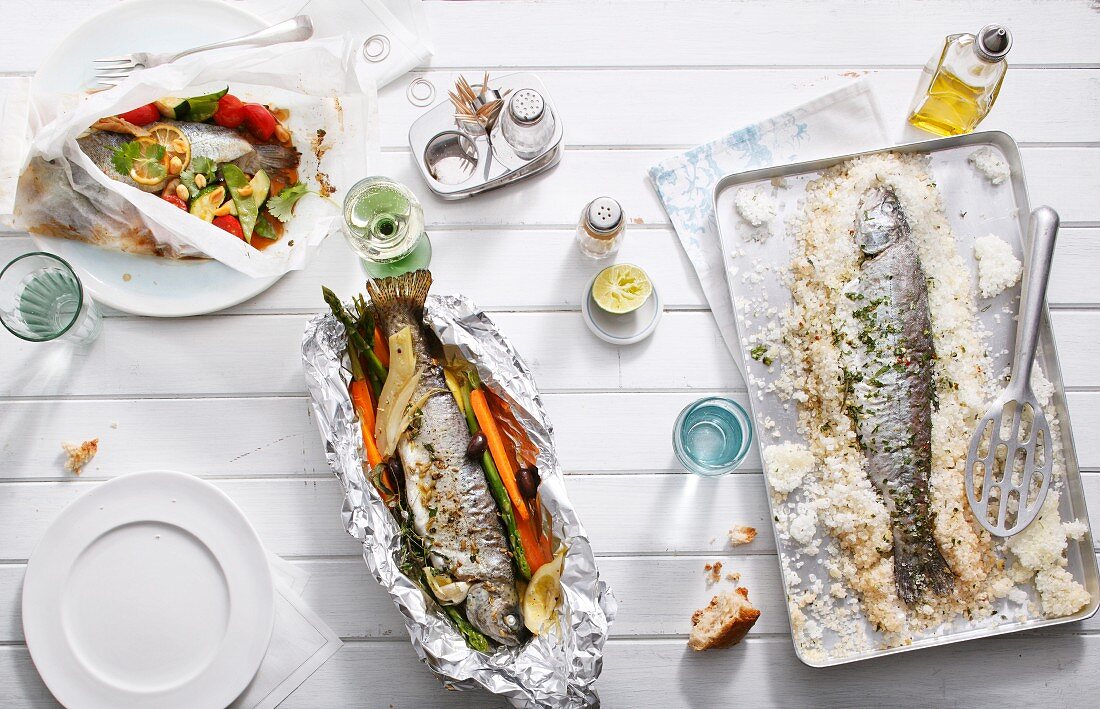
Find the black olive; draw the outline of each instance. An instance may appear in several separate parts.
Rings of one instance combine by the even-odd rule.
[[[485,434],[479,431],[471,437],[467,450],[467,456],[476,459],[481,457],[486,450],[488,442]]]
[[[519,489],[524,498],[530,500],[535,498],[537,494],[540,481],[539,473],[536,467],[529,466],[518,469],[516,476],[516,481]]]

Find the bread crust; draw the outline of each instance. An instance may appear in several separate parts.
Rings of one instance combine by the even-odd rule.
[[[695,629],[709,610],[716,609],[720,604],[720,596],[714,596],[706,608],[696,610],[692,617],[693,632],[689,638],[689,647],[697,651],[729,647],[738,644],[753,626],[760,615],[760,611],[752,606],[748,599],[748,590],[743,587],[738,587],[734,591],[744,599],[739,605],[736,613],[729,615],[722,619],[718,632],[706,637],[696,633]]]

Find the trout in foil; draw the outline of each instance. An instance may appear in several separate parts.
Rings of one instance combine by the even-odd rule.
[[[442,345],[434,331],[424,321],[424,304],[431,282],[430,272],[422,270],[369,282],[367,286],[382,332],[388,337],[408,326],[411,330],[417,368],[422,374],[412,398],[415,402],[427,397],[408,432],[400,437],[397,449],[404,470],[406,501],[412,513],[414,527],[426,544],[432,568],[469,585],[465,608],[468,621],[482,633],[505,645],[517,645],[524,630],[511,554],[499,513],[480,464],[466,454],[471,437],[465,418],[448,390],[442,365],[443,357]]]
[[[893,540],[894,575],[898,596],[907,604],[913,604],[930,591],[938,595],[950,593],[955,579],[934,538],[930,491],[934,343],[932,337],[926,277],[904,211],[893,189],[875,186],[861,196],[855,234],[863,256],[858,275],[844,290],[841,301],[849,319],[850,335],[842,348],[848,412],[855,425],[858,441],[866,456],[869,475],[889,511]]]

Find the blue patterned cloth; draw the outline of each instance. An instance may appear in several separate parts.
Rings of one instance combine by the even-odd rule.
[[[747,127],[651,167],[649,176],[685,250],[697,273],[704,293],[728,348],[740,366],[731,299],[726,280],[724,260],[712,211],[712,191],[717,182],[726,175],[776,165],[803,161],[880,147],[887,143],[887,133],[870,85],[865,79],[842,87],[778,116]]]

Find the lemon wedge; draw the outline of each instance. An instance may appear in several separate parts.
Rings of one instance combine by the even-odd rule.
[[[592,286],[592,295],[597,305],[608,313],[617,314],[629,313],[641,307],[651,295],[653,290],[652,283],[643,269],[631,264],[616,264],[604,269],[598,274]]]
[[[523,595],[522,608],[525,627],[535,635],[541,634],[556,617],[556,611],[561,599],[560,578],[564,560],[564,549],[552,561],[541,566],[532,576]]]

